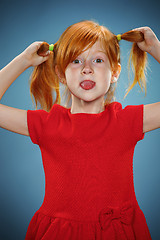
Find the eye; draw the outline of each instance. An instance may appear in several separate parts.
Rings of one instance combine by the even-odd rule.
[[[103,62],[103,60],[99,58],[95,60],[95,61],[99,63]]]
[[[72,62],[76,64],[80,63],[80,60],[76,59]]]

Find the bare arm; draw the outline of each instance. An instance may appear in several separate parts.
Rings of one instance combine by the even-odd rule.
[[[142,28],[138,28],[134,29],[137,30],[141,31],[144,35],[144,41],[142,42],[137,43],[140,49],[147,52],[151,55],[160,63],[160,42],[153,31],[152,32],[151,28],[147,27],[140,27]]]
[[[144,35],[144,41],[136,44],[144,51],[148,52],[150,54],[160,63],[160,42],[152,30],[148,27],[141,27],[143,28],[138,28],[135,30],[140,30]],[[144,133],[147,132],[160,128],[160,102],[156,102],[158,103],[149,104],[144,106],[144,110],[143,127],[143,131]]]
[[[39,48],[42,42],[36,42],[32,44],[27,48],[27,49],[15,58],[6,66],[0,71],[0,100],[1,100],[4,94],[11,84],[16,80],[18,76],[31,66],[36,66],[47,60],[49,54],[47,53],[44,57],[37,55],[37,51]],[[28,128],[27,123],[27,111],[7,106],[0,104],[0,127],[4,128],[10,131],[24,135],[29,136]]]
[[[24,135],[29,136],[28,128],[27,123],[27,110],[23,110],[11,107],[1,104],[0,105],[0,127],[1,127],[10,131]]]
[[[25,59],[22,53],[15,58],[6,66],[0,71],[0,101],[6,91],[10,86],[17,78],[20,74],[24,72],[29,66],[29,65]]]
[[[160,102],[155,103],[146,105],[144,105],[144,111],[143,115],[144,113],[143,124],[143,133],[148,132],[154,130],[158,128],[160,128]]]

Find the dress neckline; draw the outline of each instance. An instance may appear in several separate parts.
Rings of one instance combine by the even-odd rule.
[[[105,105],[105,108],[102,112],[98,113],[71,113],[71,108],[68,108],[68,112],[69,116],[75,117],[78,116],[92,117],[96,117],[101,116],[107,111],[108,105]]]

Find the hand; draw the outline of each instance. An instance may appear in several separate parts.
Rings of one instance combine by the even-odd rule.
[[[48,51],[40,56],[37,53],[38,50],[43,42],[35,42],[33,43],[27,48],[22,52],[22,54],[25,58],[28,63],[29,66],[35,66],[33,67],[37,66],[47,60],[48,60],[50,53],[50,51]]]
[[[141,27],[139,28],[133,29],[136,30],[141,31],[144,35],[144,41],[140,42],[137,43],[139,47],[142,51],[145,51],[152,55],[156,60],[157,58],[157,49],[159,53],[160,47],[160,43],[158,39],[154,33],[151,29],[152,28],[146,27]],[[159,59],[159,56],[158,57]]]

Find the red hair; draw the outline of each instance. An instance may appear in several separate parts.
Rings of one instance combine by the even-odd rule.
[[[51,53],[48,60],[37,66],[34,70],[32,76],[30,85],[30,89],[31,97],[34,96],[37,109],[37,102],[40,102],[41,108],[47,110],[45,111],[50,111],[52,105],[56,103],[60,104],[61,102],[59,82],[59,79],[55,72],[55,66],[57,65],[59,72],[65,77],[65,70],[69,63],[73,61],[78,56],[82,53],[84,49],[86,50],[93,46],[96,41],[99,40],[105,50],[110,62],[112,70],[116,70],[120,61],[120,49],[118,40],[116,35],[115,35],[105,27],[101,26],[97,23],[92,21],[82,21],[68,27],[63,33],[59,39],[54,45],[54,49]],[[144,86],[146,92],[146,84],[145,77],[144,73],[146,64],[146,53],[141,50],[138,47],[136,43],[144,40],[142,32],[136,31],[129,31],[129,32],[122,34],[121,38],[128,41],[134,42],[131,52],[131,60],[133,64],[135,71],[135,76],[133,84],[129,88],[127,94],[132,89],[134,85],[138,82],[142,90],[142,86]],[[110,103],[113,100],[116,87],[116,83],[110,85],[110,87],[106,95],[105,105]],[[43,43],[38,51],[38,55],[39,54],[48,50],[50,45],[47,43]],[[56,98],[53,103],[53,97],[52,93],[54,89],[56,94]],[[65,90],[68,90],[67,85]],[[68,102],[70,99],[69,95]]]

